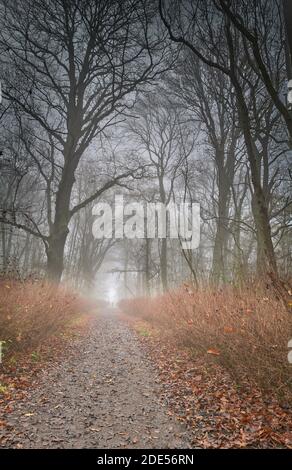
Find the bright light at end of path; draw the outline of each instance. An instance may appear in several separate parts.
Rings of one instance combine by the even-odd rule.
[[[110,289],[108,292],[108,301],[112,304],[114,304],[116,300],[116,293],[115,289]]]

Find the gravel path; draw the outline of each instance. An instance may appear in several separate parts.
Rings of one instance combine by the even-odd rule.
[[[167,410],[164,404],[159,402],[159,382],[154,368],[141,349],[138,340],[125,324],[118,319],[112,310],[98,317],[88,337],[71,346],[75,351],[64,362],[44,371],[37,388],[33,389],[25,401],[18,402],[16,409],[9,415],[9,423],[13,429],[4,447],[43,448],[184,448],[189,447],[186,429],[167,414]]]

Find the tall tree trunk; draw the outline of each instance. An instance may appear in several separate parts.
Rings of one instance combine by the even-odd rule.
[[[146,296],[150,297],[150,269],[151,249],[151,242],[150,238],[146,237],[145,242],[146,246],[145,247],[145,292]]]
[[[167,291],[168,286],[167,271],[167,219],[166,221],[166,231],[165,236],[161,241],[160,265],[160,272],[162,288],[163,292]],[[159,187],[160,199],[161,203],[165,205],[166,207],[166,194],[164,186],[164,171],[161,167],[160,172],[158,179],[159,181]]]
[[[31,249],[31,236],[30,234],[26,234],[26,237],[24,251],[24,258],[22,266],[22,270],[25,276],[26,275],[29,273],[29,267],[30,269],[29,262],[30,255]]]
[[[64,254],[66,239],[69,232],[67,228],[67,231],[62,233],[58,235],[51,234],[48,241],[47,256],[47,275],[48,279],[53,281],[59,283],[61,279],[64,266]]]
[[[252,207],[256,230],[257,248],[257,273],[260,275],[270,272],[276,273],[277,271],[276,261],[271,236],[271,230],[269,220],[268,212],[264,198],[263,192],[260,187],[254,193],[252,199]]]
[[[162,288],[164,292],[167,291],[168,287],[167,268],[167,240],[166,238],[162,238],[161,243],[160,266],[161,274],[161,278]]]
[[[219,189],[218,216],[217,223],[215,240],[213,252],[213,257],[211,279],[216,285],[221,281],[225,282],[226,276],[226,271],[225,267],[226,257],[226,251],[227,239],[228,235],[226,227],[228,212],[228,192],[229,188],[224,187]]]
[[[226,236],[226,231],[223,219],[219,217],[217,227],[214,246],[213,253],[212,269],[211,276],[211,280],[214,284],[218,284],[222,281],[224,282],[226,278],[225,260]]]
[[[68,227],[70,219],[70,201],[72,190],[75,180],[74,173],[78,163],[78,159],[72,159],[67,161],[64,166],[62,177],[56,197],[56,203],[55,218],[50,231],[50,235],[47,242],[48,244],[46,251],[47,255],[47,277],[54,282],[59,283],[61,279],[64,266],[64,254],[66,241],[69,231]]]
[[[226,278],[226,252],[228,237],[228,232],[227,228],[230,197],[231,186],[232,186],[234,177],[235,151],[236,138],[234,136],[229,150],[226,149],[224,145],[220,148],[216,148],[216,161],[218,177],[218,214],[212,264],[211,279],[213,283],[217,284],[221,281],[225,282]],[[225,151],[226,153],[226,162],[225,159]]]
[[[253,138],[251,131],[251,127],[249,115],[249,111],[247,106],[242,88],[238,80],[235,70],[233,43],[230,35],[230,31],[227,30],[227,38],[229,43],[231,60],[231,73],[230,77],[235,90],[238,108],[239,122],[242,129],[250,167],[252,184],[254,192],[253,199],[254,218],[257,234],[257,239],[263,254],[260,269],[260,274],[272,273],[277,276],[277,268],[275,255],[271,235],[271,231],[267,203],[261,182],[261,178],[259,164],[259,156]]]
[[[233,199],[235,211],[234,216],[234,222],[231,226],[231,230],[233,234],[234,243],[233,254],[233,269],[233,277],[236,282],[240,283],[246,278],[247,274],[247,264],[248,256],[243,257],[243,251],[241,245],[241,225],[239,221],[241,221],[243,217],[242,210],[245,197],[247,190],[247,175],[246,178],[246,184],[241,195],[237,199],[235,192],[233,192]]]

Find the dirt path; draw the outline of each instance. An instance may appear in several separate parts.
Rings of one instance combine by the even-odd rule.
[[[167,409],[158,401],[159,383],[154,368],[141,350],[138,341],[133,334],[112,312],[106,312],[98,318],[88,337],[73,345],[74,353],[65,361],[54,368],[44,371],[38,387],[32,391],[25,401],[18,402],[16,408],[9,416],[9,424],[11,428],[5,447],[44,448],[178,448],[189,447],[186,429],[167,414]]]

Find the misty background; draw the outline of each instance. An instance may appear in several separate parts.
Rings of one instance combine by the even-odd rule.
[[[254,276],[291,277],[292,260],[291,241],[291,152],[292,118],[286,82],[292,78],[290,40],[291,27],[285,31],[285,1],[269,0],[230,2],[223,0],[170,1],[134,0],[35,0],[0,0],[0,43],[2,98],[0,110],[0,269],[4,276],[17,273],[20,277],[48,277],[58,283],[61,279],[114,303],[120,298],[155,294],[175,287],[187,280],[195,284],[239,283]],[[201,243],[196,250],[183,250],[179,240],[165,239],[121,240],[95,239],[91,231],[95,218],[91,210],[98,200],[113,203],[115,194],[122,194],[126,201],[163,202],[195,202],[201,205]]]

